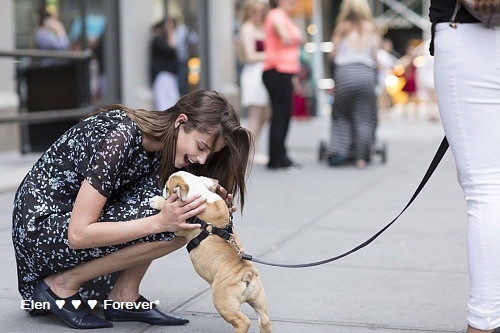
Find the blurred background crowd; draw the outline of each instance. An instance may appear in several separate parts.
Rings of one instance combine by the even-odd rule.
[[[13,116],[12,120],[3,122],[1,150],[19,149],[23,152],[42,151],[49,144],[40,138],[52,134],[48,141],[56,137],[77,119],[32,123],[21,122],[16,114],[58,110],[72,110],[114,103],[120,103],[133,107],[149,109],[164,109],[186,92],[202,88],[215,89],[225,94],[240,111],[243,117],[251,116],[253,106],[242,102],[242,74],[244,67],[242,29],[245,18],[245,0],[19,0],[1,0],[2,10],[0,14],[3,30],[0,40],[0,117]],[[430,37],[430,25],[427,18],[429,4],[427,0],[368,0],[381,42],[377,53],[378,65],[376,93],[379,118],[394,112],[409,114],[424,111],[431,121],[437,120],[432,73],[432,59],[428,54],[428,41]],[[302,32],[303,39],[300,48],[300,72],[292,78],[294,84],[292,118],[302,120],[329,113],[335,97],[335,82],[332,76],[332,64],[328,55],[336,48],[331,39],[342,1],[320,0],[295,0],[291,17]],[[154,87],[166,84],[170,93],[175,85],[175,93],[159,103]],[[257,137],[269,118],[268,111],[262,111],[254,126]],[[62,56],[55,58],[32,50],[58,51]],[[263,0],[263,16],[273,4]],[[265,151],[258,158],[266,162]],[[152,42],[159,36],[160,44]],[[256,19],[263,22],[264,16]],[[158,56],[152,52],[163,52]]]

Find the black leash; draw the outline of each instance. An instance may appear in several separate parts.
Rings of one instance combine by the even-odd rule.
[[[340,255],[327,259],[315,262],[299,264],[284,264],[268,262],[255,258],[251,255],[243,253],[241,255],[242,259],[247,260],[266,265],[279,267],[292,268],[300,268],[316,266],[332,262],[349,255],[365,247],[371,243],[385,231],[402,215],[415,199],[424,187],[439,164],[448,148],[449,145],[446,137],[444,137],[432,161],[420,183],[409,201],[399,214],[387,225],[366,241],[352,249]]]

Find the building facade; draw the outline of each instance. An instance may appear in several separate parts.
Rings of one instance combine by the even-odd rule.
[[[99,56],[95,55],[90,63],[88,81],[91,98],[83,104],[100,105],[114,103],[121,103],[134,108],[152,108],[152,95],[149,74],[149,46],[152,25],[167,15],[175,17],[189,29],[190,37],[188,48],[190,63],[189,71],[190,89],[204,88],[217,90],[226,95],[238,109],[239,105],[238,66],[235,47],[235,38],[239,23],[239,10],[244,0],[0,0],[0,26],[2,30],[0,37],[0,52],[24,49],[34,49],[34,32],[38,24],[40,9],[45,8],[55,11],[67,31],[72,51],[92,50],[99,48]],[[336,0],[298,0],[295,18],[303,30],[309,45],[307,58],[311,66],[312,94],[311,98],[315,100],[313,114],[322,113],[321,106],[327,98],[316,83],[330,76],[322,43],[329,41],[340,2]],[[426,34],[426,10],[429,0],[371,0],[378,22],[392,32],[395,39],[404,38],[396,31],[412,32],[418,37]],[[16,113],[21,104],[18,81],[19,66],[25,62],[30,63],[34,59],[18,58],[0,55],[0,114]],[[12,143],[7,148],[15,149],[19,144],[14,134],[19,124],[0,124],[6,128],[2,132],[9,136],[8,141]]]

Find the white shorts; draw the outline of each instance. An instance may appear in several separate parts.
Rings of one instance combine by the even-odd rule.
[[[269,98],[267,90],[264,85],[262,78],[263,66],[263,62],[257,62],[253,63],[248,63],[244,65],[240,77],[241,99],[241,103],[242,107],[247,107],[252,105],[259,106],[266,106],[269,102]]]

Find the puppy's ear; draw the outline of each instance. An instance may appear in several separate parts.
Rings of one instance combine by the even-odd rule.
[[[205,186],[212,192],[215,192],[217,188],[218,182],[218,180],[202,176],[199,176],[199,177],[204,185]]]
[[[186,201],[189,190],[189,186],[188,185],[184,183],[180,183],[173,189],[173,193],[177,194],[181,201]]]

